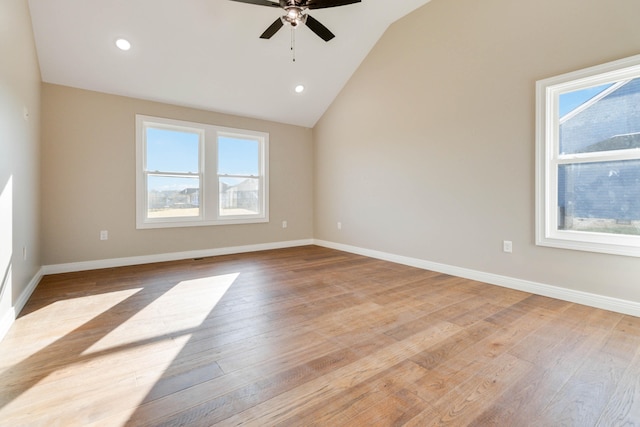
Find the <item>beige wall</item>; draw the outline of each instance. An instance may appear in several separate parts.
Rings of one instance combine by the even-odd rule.
[[[0,284],[0,338],[4,327],[13,319],[13,308],[40,268],[39,246],[39,139],[40,75],[35,50],[27,0],[0,0]],[[25,107],[30,115],[27,121],[24,117]],[[27,258],[23,259],[23,248],[27,249]]]
[[[313,238],[313,160],[312,133],[310,129],[180,107],[47,84],[43,84],[42,97],[43,213],[42,218],[43,264],[47,265],[202,250]],[[270,223],[262,224],[135,230],[135,117],[136,113],[266,132],[270,133]],[[99,241],[99,230],[109,230],[109,241]],[[288,229],[281,228],[283,219],[288,221]]]
[[[316,175],[315,198],[315,238],[489,273],[640,302],[640,259],[538,247],[534,243],[534,210],[535,80],[640,53],[640,3],[636,0],[551,0],[529,1],[497,0],[435,0],[391,26],[314,129]],[[502,253],[502,240],[513,240],[513,254]],[[341,232],[335,225],[342,221]]]

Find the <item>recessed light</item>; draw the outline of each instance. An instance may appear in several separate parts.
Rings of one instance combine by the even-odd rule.
[[[117,39],[115,43],[118,48],[124,51],[126,51],[130,49],[131,48],[131,44],[128,40],[121,38],[119,39]]]
[[[298,93],[302,93],[305,89],[306,88],[302,85],[297,85],[295,88],[295,92]]]

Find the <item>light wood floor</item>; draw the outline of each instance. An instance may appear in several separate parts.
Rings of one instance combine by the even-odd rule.
[[[0,346],[0,425],[5,426],[208,426],[213,425],[282,426],[380,426],[403,425],[547,426],[640,425],[640,319],[314,246],[69,274],[46,276]]]

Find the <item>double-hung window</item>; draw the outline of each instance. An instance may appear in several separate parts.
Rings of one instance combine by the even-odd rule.
[[[220,218],[240,218],[244,216],[258,215],[262,211],[260,192],[261,183],[260,168],[260,140],[240,134],[223,133],[219,134],[217,141],[218,165],[217,169],[218,195],[219,199],[218,214]]]
[[[543,80],[537,82],[537,125],[536,240],[539,245],[633,256],[640,256],[640,55],[630,58]]]
[[[139,115],[136,115],[136,204],[137,228],[179,227],[190,226],[268,222],[268,137],[267,133]]]

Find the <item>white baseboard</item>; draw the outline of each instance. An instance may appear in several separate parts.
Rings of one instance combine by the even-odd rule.
[[[250,245],[200,250],[160,254],[109,259],[90,261],[49,265],[43,266],[43,270],[44,274],[55,274],[99,269],[152,263],[197,258],[252,252],[309,245],[313,245],[313,239],[306,239],[302,240],[288,241]]]
[[[11,326],[15,321],[18,315],[24,307],[36,288],[41,279],[44,274],[42,268],[38,270],[38,271],[30,281],[27,286],[18,298],[16,302],[0,320],[0,342],[5,337]]]
[[[517,290],[607,310],[640,317],[640,303],[631,301],[544,284],[510,277],[433,262],[347,245],[320,240],[314,240],[314,244],[320,246],[392,262],[438,272]]]

